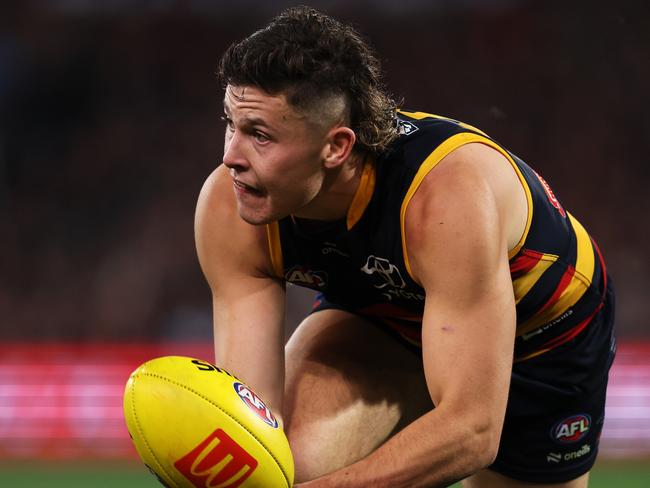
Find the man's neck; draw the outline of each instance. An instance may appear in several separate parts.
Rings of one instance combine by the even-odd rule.
[[[296,212],[293,216],[305,220],[336,221],[346,218],[354,197],[358,190],[365,164],[370,164],[367,155],[355,154],[347,162],[327,175],[320,193],[305,210]]]

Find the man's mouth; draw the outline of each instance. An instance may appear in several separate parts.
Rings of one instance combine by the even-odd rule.
[[[245,192],[253,193],[254,194],[261,195],[262,191],[237,179],[233,179],[234,186],[239,190]]]

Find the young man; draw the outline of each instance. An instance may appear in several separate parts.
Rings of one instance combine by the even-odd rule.
[[[596,457],[603,421],[607,374],[613,358],[613,296],[598,248],[578,221],[562,207],[543,178],[478,129],[453,120],[419,112],[398,111],[382,88],[377,60],[352,28],[306,7],[286,10],[265,28],[229,48],[220,62],[226,129],[223,163],[207,180],[199,198],[196,219],[196,239],[200,262],[213,292],[216,362],[249,383],[282,419],[293,450],[299,487],[392,487],[443,486],[462,479],[465,487],[545,486],[584,487]],[[283,329],[285,281],[321,291],[318,303],[284,347]]]

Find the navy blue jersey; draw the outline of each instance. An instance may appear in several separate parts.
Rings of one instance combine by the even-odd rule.
[[[399,111],[400,136],[386,152],[373,161],[366,162],[359,187],[346,219],[315,228],[292,216],[267,225],[271,257],[276,274],[286,281],[320,291],[327,301],[362,316],[386,324],[410,342],[419,346],[425,291],[412,277],[404,229],[404,219],[409,203],[425,176],[450,152],[467,143],[483,143],[502,153],[511,163],[525,191],[528,202],[528,217],[524,234],[509,256],[517,314],[515,358],[520,361],[540,354],[572,339],[584,329],[602,306],[606,284],[605,267],[596,245],[580,223],[563,208],[546,182],[531,168],[478,129],[454,120],[420,112]]]

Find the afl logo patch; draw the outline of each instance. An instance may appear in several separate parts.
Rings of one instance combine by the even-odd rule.
[[[591,423],[591,419],[589,415],[585,414],[579,414],[562,420],[556,424],[551,431],[551,436],[554,441],[565,444],[578,442],[586,436],[590,429]]]
[[[245,385],[236,381],[233,385],[236,392],[240,398],[248,407],[251,410],[263,421],[270,426],[274,428],[278,428],[278,423],[272,412],[256,394]]]

